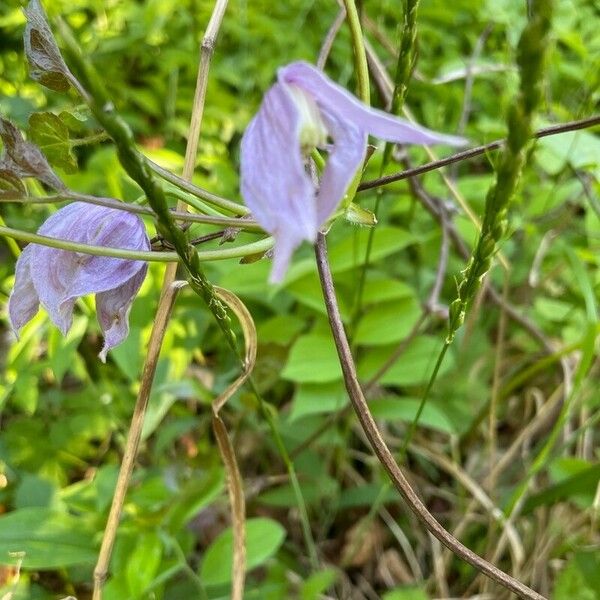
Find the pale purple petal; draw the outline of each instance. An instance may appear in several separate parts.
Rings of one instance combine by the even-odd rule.
[[[143,282],[147,272],[147,267],[145,263],[142,268],[130,279],[117,288],[96,294],[96,302],[97,318],[103,332],[104,340],[104,345],[99,355],[102,362],[106,362],[106,355],[108,351],[121,343],[127,336],[129,332],[129,326],[128,317],[133,301]]]
[[[39,307],[39,299],[33,283],[30,270],[31,258],[31,245],[28,245],[22,252],[17,261],[15,269],[15,281],[8,303],[8,311],[10,323],[13,330],[17,336],[20,330],[27,322],[33,318],[38,311]]]
[[[241,190],[247,205],[255,218],[265,230],[273,235],[276,241],[274,262],[278,267],[273,277],[280,280],[282,265],[288,262],[292,250],[304,240],[314,241],[318,228],[315,203],[315,187],[306,171],[299,141],[301,121],[296,105],[286,86],[275,84],[266,94],[259,111],[246,130],[241,143]]]
[[[346,90],[332,81],[318,69],[306,62],[298,61],[281,68],[278,72],[278,80],[283,83],[296,85],[311,95],[315,100],[321,109],[336,114],[341,121],[351,122],[364,131],[376,137],[390,142],[420,144],[435,144],[439,143],[457,146],[467,144],[465,139],[454,136],[440,134],[379,110],[368,107]]]
[[[335,210],[342,199],[354,177],[364,160],[366,149],[366,134],[352,123],[340,121],[335,114],[330,114],[328,110],[322,109],[322,117],[326,124],[330,135],[333,140],[333,145],[329,152],[327,162],[321,178],[319,190],[317,197],[317,213],[319,226],[323,225]]]
[[[40,300],[48,312],[53,322],[66,334],[71,324],[73,307],[77,298],[88,294],[106,291],[122,285],[143,268],[145,262],[95,256],[51,248],[33,244],[31,276]],[[137,216],[123,211],[81,203],[73,203],[56,212],[39,229],[39,234],[86,244],[137,250],[149,250],[149,242],[142,223]]]

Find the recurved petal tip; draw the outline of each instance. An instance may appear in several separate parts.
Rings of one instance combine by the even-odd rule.
[[[399,143],[426,144],[445,144],[455,146],[463,146],[468,142],[460,137],[442,134],[412,123],[380,110],[368,107],[345,89],[331,80],[323,73],[311,64],[302,61],[298,61],[281,68],[278,73],[279,81],[296,85],[312,95],[320,107],[336,115],[339,120],[351,122],[365,132],[383,140]]]
[[[101,361],[106,362],[107,352],[124,341],[129,333],[129,313],[133,302],[144,280],[147,270],[147,266],[145,263],[140,270],[130,279],[115,289],[96,294],[97,317],[104,337],[104,345],[99,355]]]

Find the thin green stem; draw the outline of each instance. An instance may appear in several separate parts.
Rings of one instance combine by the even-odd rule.
[[[111,139],[105,132],[101,132],[82,138],[69,139],[69,143],[71,147],[75,147],[89,145],[105,141]]]
[[[231,200],[212,193],[172,173],[146,157],[146,163],[155,173],[168,182],[185,191],[227,211],[240,216],[244,216],[250,214],[250,210],[245,206]]]
[[[71,201],[79,201],[141,215],[145,215],[156,218],[155,212],[149,207],[138,204],[124,202],[113,198],[101,197],[71,191],[53,195],[36,197],[31,196],[0,198],[0,203],[7,203],[18,202],[26,204],[47,204]],[[172,210],[171,214],[177,221],[193,223],[200,223],[222,227],[232,227],[250,231],[262,231],[261,227],[254,220],[227,217],[217,214],[195,214],[184,211]],[[200,210],[203,205],[188,202]]]
[[[354,0],[342,0],[346,10],[346,18],[350,29],[355,62],[355,67],[358,83],[358,96],[366,105],[370,104],[370,90],[368,66],[362,30],[359,15]]]
[[[404,101],[415,62],[414,55],[414,48],[416,41],[416,18],[419,0],[406,0],[403,26],[394,81],[394,88],[392,94],[390,112],[395,115],[399,114]],[[370,228],[368,236],[365,257],[361,270],[354,303],[354,307],[351,322],[351,331],[353,331],[361,314],[363,297],[367,274],[370,264],[372,249],[377,228]],[[391,157],[393,145],[386,142],[379,174],[379,178],[383,175]],[[375,218],[379,218],[379,210],[383,191],[378,188],[374,209]]]
[[[135,251],[131,250],[83,244],[32,233],[8,227],[0,226],[0,234],[9,238],[59,249],[91,255],[126,259],[133,260],[140,260],[150,262],[177,262],[179,258],[176,252]]]
[[[8,227],[0,226],[0,234],[8,238],[64,250],[97,256],[101,256],[134,260],[140,260],[148,262],[178,262],[180,258],[177,252],[134,251],[130,250],[83,244],[32,233]],[[216,261],[255,255],[269,250],[274,244],[273,238],[268,237],[261,240],[240,246],[215,250],[207,250],[195,252],[200,262]]]

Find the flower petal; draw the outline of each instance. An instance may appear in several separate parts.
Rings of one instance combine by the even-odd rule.
[[[364,160],[366,149],[366,134],[350,122],[340,121],[338,117],[323,108],[322,117],[334,142],[329,152],[328,159],[321,178],[319,190],[317,197],[317,213],[319,226],[323,225],[335,210],[345,194],[347,189]]]
[[[40,300],[48,312],[53,322],[66,334],[71,324],[74,303],[77,298],[88,294],[107,291],[123,284],[144,267],[145,262],[114,258],[93,256],[33,244],[31,276]],[[138,250],[149,250],[149,242],[142,223],[137,216],[119,210],[79,203],[73,203],[54,213],[39,229],[40,234],[81,243]]]
[[[305,169],[300,143],[301,116],[290,92],[284,85],[276,84],[266,93],[259,111],[246,130],[241,143],[241,189],[245,202],[260,225],[276,238],[274,263],[278,265],[271,277],[279,280],[283,275],[283,265],[289,262],[288,254],[304,240],[314,241],[318,228],[315,201],[315,188]]]
[[[105,292],[101,292],[96,295],[96,303],[97,317],[104,336],[104,345],[99,355],[102,362],[106,362],[106,355],[108,351],[121,343],[127,336],[129,332],[129,314],[133,301],[143,282],[147,272],[147,263],[130,279],[116,288]]]
[[[32,250],[32,246],[28,245],[22,252],[17,261],[15,269],[15,279],[8,303],[8,311],[10,323],[13,330],[17,336],[20,330],[27,322],[33,318],[38,311],[39,307],[39,299],[33,283],[30,270]]]
[[[278,78],[281,83],[294,84],[308,92],[316,101],[322,110],[327,110],[337,115],[340,120],[351,122],[364,131],[380,139],[398,143],[431,144],[441,143],[455,146],[467,144],[466,140],[459,137],[441,134],[399,118],[379,110],[368,107],[342,87],[332,81],[314,66],[302,61],[298,61],[281,68],[278,72]]]

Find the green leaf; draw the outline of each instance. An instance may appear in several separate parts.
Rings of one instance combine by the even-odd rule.
[[[30,137],[39,147],[53,166],[61,168],[68,173],[74,173],[77,169],[77,161],[72,151],[69,139],[69,129],[61,119],[55,114],[49,112],[33,113],[29,119],[29,133]]]
[[[271,343],[283,345],[288,345],[302,330],[305,326],[305,321],[296,316],[288,314],[284,315],[278,315],[268,320],[263,321],[257,325],[257,332],[259,343]]]
[[[300,383],[320,383],[329,382],[341,379],[342,374],[333,340],[330,335],[318,333],[299,336],[292,348],[286,365],[281,374],[283,378]]]
[[[88,318],[83,316],[76,316],[70,329],[65,336],[56,328],[51,328],[49,334],[48,349],[49,365],[53,372],[55,377],[58,382],[62,381],[63,377],[74,364],[77,359],[77,349],[86,331],[88,323]]]
[[[600,600],[600,595],[596,586],[598,583],[598,578],[596,573],[595,582],[589,579],[580,567],[576,558],[570,561],[557,578],[553,596],[551,597],[555,600]],[[599,561],[596,558],[596,568],[600,567]]]
[[[598,174],[600,170],[600,141],[597,136],[585,131],[573,131],[564,133],[559,136],[550,136],[542,138],[538,142],[537,161],[549,174],[557,174],[568,164],[576,169],[589,168]]]
[[[421,336],[413,340],[407,349],[383,376],[379,382],[385,385],[393,385],[406,386],[422,384],[428,380],[443,343],[438,338],[430,336]],[[387,346],[368,351],[359,363],[358,371],[361,379],[367,381],[376,374],[380,367],[386,363],[389,357],[397,346]],[[441,366],[438,377],[450,370],[454,362],[451,354],[447,354]]]
[[[225,484],[224,477],[224,470],[220,467],[214,467],[200,476],[195,476],[188,481],[179,489],[170,506],[165,517],[165,525],[173,534],[177,533],[206,506],[222,493]]]
[[[20,509],[0,517],[0,564],[14,564],[15,560],[9,553],[24,552],[23,567],[33,569],[51,569],[83,564],[93,564],[96,559],[96,550],[93,545],[93,533],[83,519],[49,509],[36,507]]]
[[[128,585],[131,595],[135,598],[141,598],[143,593],[154,578],[156,574],[161,561],[163,546],[158,534],[155,532],[149,532],[145,533],[138,533],[134,550],[127,561],[126,574]]]
[[[36,475],[28,473],[23,473],[15,494],[14,503],[17,508],[21,509],[33,507],[42,507],[49,508],[55,503],[57,495],[58,489],[54,482],[49,481]]]
[[[301,600],[318,600],[335,582],[338,575],[334,568],[328,568],[314,573],[302,584],[301,591]]]
[[[266,518],[253,518],[246,521],[246,537],[247,567],[248,571],[263,564],[275,554],[285,539],[286,532],[282,526],[274,520]],[[205,552],[200,571],[200,575],[205,585],[217,585],[227,583],[231,581],[233,542],[232,528],[228,528],[217,537]]]
[[[306,383],[299,385],[293,401],[292,410],[289,417],[289,421],[291,422],[309,415],[328,413],[342,409],[348,402],[348,398],[346,390],[341,380],[337,382],[316,384]]]
[[[422,589],[415,587],[404,587],[402,588],[398,588],[387,593],[383,595],[382,600],[428,600],[428,596]]]
[[[579,499],[587,496],[590,507],[600,479],[600,464],[594,464],[583,468],[575,474],[559,482],[528,498],[522,510],[523,514],[528,514],[537,507],[543,505],[552,505],[566,499]]]
[[[383,345],[398,342],[407,336],[421,315],[421,308],[415,296],[404,298],[400,300],[375,307],[367,312],[360,320],[356,331],[355,340],[357,344],[366,346]]]
[[[370,401],[369,405],[375,418],[385,420],[396,420],[408,423],[412,423],[417,413],[421,401],[413,398],[395,397],[386,397],[377,399]],[[419,419],[419,426],[428,427],[447,434],[457,434],[456,429],[452,423],[440,407],[436,406],[431,400],[425,404]]]

